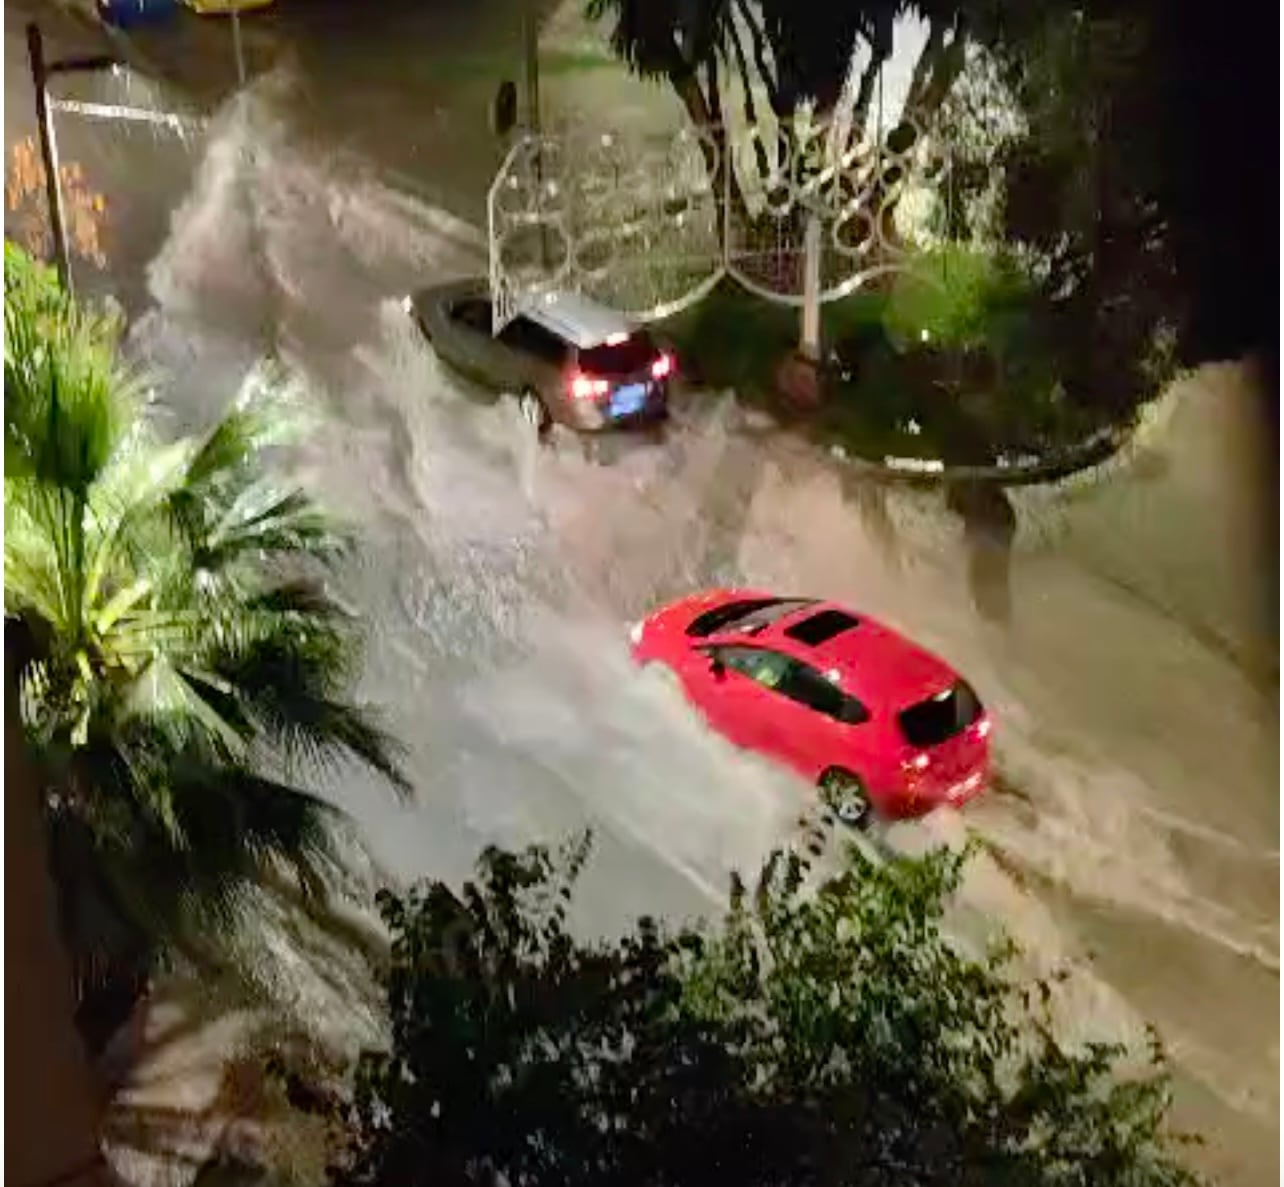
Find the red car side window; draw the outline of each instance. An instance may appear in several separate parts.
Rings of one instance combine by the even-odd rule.
[[[712,649],[712,653],[727,667],[744,675],[766,688],[779,691],[782,684],[786,679],[792,661],[786,656],[766,649],[730,646]]]
[[[824,715],[848,724],[857,724],[869,720],[869,713],[859,701],[844,692],[832,681],[813,668],[798,661],[792,661],[792,666],[780,690],[785,695]]]
[[[746,676],[762,686],[835,720],[848,724],[859,724],[869,720],[869,712],[860,701],[846,693],[832,681],[810,666],[789,656],[768,649],[733,646],[709,648],[708,654],[730,668]]]

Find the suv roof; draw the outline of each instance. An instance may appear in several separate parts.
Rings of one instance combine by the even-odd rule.
[[[621,314],[580,293],[554,290],[518,299],[517,308],[518,312],[579,349],[588,349],[597,346],[618,335],[628,337],[637,329],[632,322]]]

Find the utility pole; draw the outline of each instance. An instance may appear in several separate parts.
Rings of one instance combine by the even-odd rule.
[[[822,230],[821,218],[815,210],[808,210],[804,239],[804,297],[801,332],[800,353],[814,362],[819,361],[821,354],[820,331],[820,293]]]
[[[534,164],[537,189],[537,209],[543,198],[543,147],[539,97],[538,26],[536,10],[536,0],[523,0],[522,14],[524,53],[524,76],[526,95],[526,129],[534,144]],[[539,237],[541,266],[547,272],[549,261],[547,229],[541,220]]]
[[[539,105],[538,23],[536,12],[536,0],[523,0],[522,18],[524,51],[524,76],[526,95],[526,126],[529,133],[537,138],[542,134]]]
[[[231,14],[231,20],[233,47],[239,85],[243,87],[246,81],[246,71],[244,58],[238,9],[233,8]]]
[[[43,39],[38,25],[31,21],[26,29],[31,74],[35,95],[36,117],[42,159],[45,175],[47,203],[52,235],[55,263],[60,283],[65,292],[71,293],[70,267],[54,130],[49,107],[47,88],[48,72],[44,56]]]
[[[31,21],[26,28],[30,68],[35,96],[37,127],[46,184],[46,191],[56,268],[61,285],[69,296],[72,292],[70,261],[54,131],[48,93],[48,79],[56,73],[87,72],[116,68],[120,62],[108,55],[98,55],[47,62],[44,55],[43,38],[37,23]]]

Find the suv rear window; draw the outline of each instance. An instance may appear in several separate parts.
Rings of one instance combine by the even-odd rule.
[[[545,362],[558,366],[562,365],[570,349],[567,343],[528,317],[518,315],[500,332],[499,341],[519,352],[531,355]]]
[[[733,630],[751,633],[762,629],[784,616],[812,604],[808,599],[761,598],[734,601],[712,609],[700,615],[688,625],[685,633],[691,637],[705,637],[726,630]]]
[[[786,628],[784,633],[789,637],[811,646],[817,646],[858,625],[859,619],[841,610],[835,609],[827,609],[810,616]]]
[[[578,360],[581,369],[588,374],[606,376],[626,376],[649,368],[660,352],[649,334],[644,331],[636,331],[623,341],[610,344],[604,344],[580,350]]]
[[[969,684],[960,680],[947,690],[902,711],[898,719],[902,733],[911,745],[924,748],[938,745],[960,733],[978,720],[983,712],[982,702]]]

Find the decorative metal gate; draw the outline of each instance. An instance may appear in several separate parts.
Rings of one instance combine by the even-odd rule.
[[[726,275],[768,300],[802,306],[806,223],[820,221],[820,301],[838,300],[881,275],[903,269],[916,249],[935,241],[948,191],[949,153],[938,128],[921,127],[904,116],[890,132],[849,141],[830,123],[802,119],[791,124],[680,130],[661,137],[571,129],[557,135],[519,138],[507,155],[488,193],[489,266],[496,332],[511,319],[518,301],[561,288],[586,292],[642,320],[662,318],[696,303]]]

